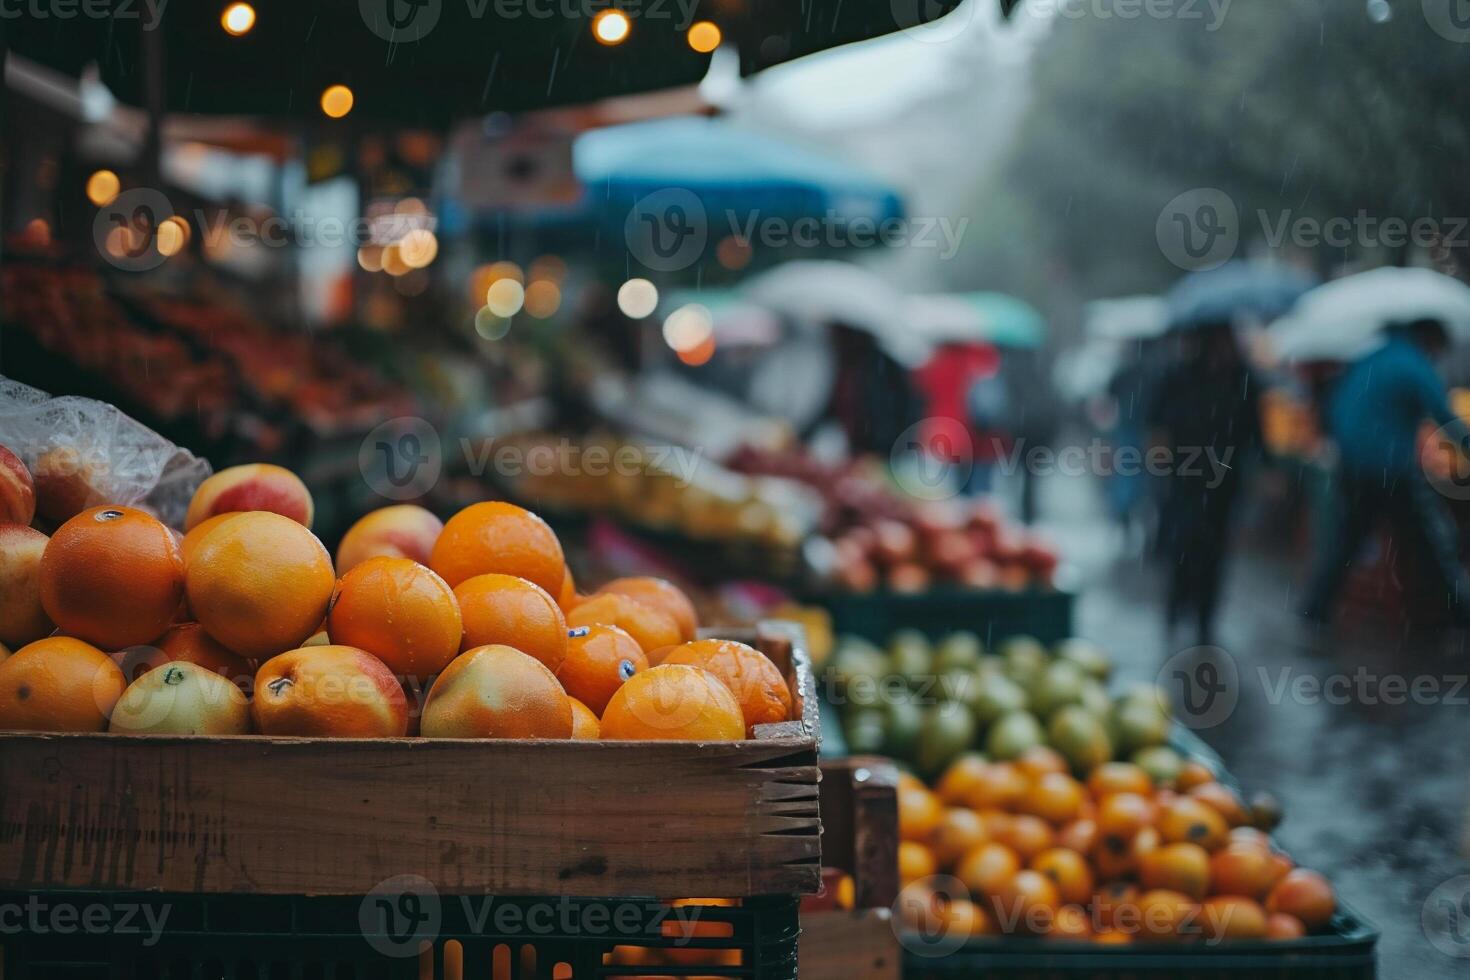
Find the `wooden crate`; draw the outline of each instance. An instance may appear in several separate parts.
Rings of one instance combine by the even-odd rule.
[[[902,971],[902,951],[890,916],[898,894],[897,850],[898,846],[897,771],[890,760],[873,757],[850,757],[822,761],[821,803],[823,819],[823,864],[852,876],[854,888],[853,910],[808,907],[802,911],[799,959],[801,980],[897,980]]]
[[[305,895],[361,895],[396,874],[420,874],[444,894],[736,897],[816,892],[820,883],[816,694],[799,626],[771,621],[744,632],[721,629],[720,635],[756,644],[783,670],[796,698],[791,721],[758,727],[753,739],[729,743],[314,739],[255,736],[197,737],[0,733],[0,889],[78,888]]]

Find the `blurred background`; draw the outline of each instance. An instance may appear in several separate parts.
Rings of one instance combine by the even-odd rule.
[[[214,466],[278,462],[308,483],[327,546],[370,509],[410,501],[444,516],[475,500],[500,496],[535,508],[562,533],[578,581],[657,573],[693,590],[710,623],[780,612],[808,622],[819,655],[840,656],[842,635],[881,644],[899,627],[1057,640],[1079,634],[1108,650],[1123,678],[1152,683],[1228,664],[1230,708],[1192,724],[1245,783],[1272,787],[1291,816],[1280,832],[1385,929],[1381,957],[1394,976],[1459,976],[1464,964],[1420,928],[1427,896],[1466,870],[1464,740],[1466,481],[1470,224],[1470,22],[1459,0],[1158,0],[967,0],[957,5],[845,3],[831,11],[724,0],[712,3],[492,11],[445,1],[406,6],[214,3],[90,19],[39,7],[4,24],[0,374],[31,389],[106,401]],[[30,395],[7,387],[0,419],[25,414]],[[1432,682],[1433,693],[1393,697],[1388,680]]]

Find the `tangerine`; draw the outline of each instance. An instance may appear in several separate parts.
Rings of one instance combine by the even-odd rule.
[[[561,545],[554,532],[539,515],[504,501],[485,501],[463,508],[446,523],[432,549],[428,565],[454,587],[475,576],[492,573],[516,576],[530,581],[550,594],[559,594],[564,580],[565,562]]]
[[[594,713],[601,713],[616,690],[631,677],[650,666],[642,650],[629,634],[617,627],[598,624],[571,629],[567,634],[566,655],[555,675],[570,696],[586,705]]]
[[[127,686],[123,673],[107,654],[80,639],[57,636],[38,640],[20,649],[0,662],[0,729],[63,732],[105,732],[113,708]]]
[[[463,620],[462,650],[497,644],[510,646],[536,658],[554,672],[562,665],[568,650],[568,632],[566,620],[559,606],[547,592],[529,580],[508,574],[488,573],[467,579],[455,587],[454,592]]]
[[[412,559],[380,556],[366,559],[347,572],[338,583],[327,615],[327,632],[331,643],[363,649],[380,658],[394,675],[424,678],[441,672],[460,651],[463,630],[459,605],[453,592],[440,576]]]
[[[772,661],[759,651],[743,643],[731,640],[705,639],[683,644],[663,658],[662,664],[685,664],[706,669],[724,682],[740,703],[747,727],[747,737],[753,737],[755,725],[786,721],[790,716],[792,699],[784,677]]]
[[[602,739],[672,739],[706,741],[740,740],[745,734],[745,724],[739,703],[725,684],[708,671],[682,664],[664,664],[635,674],[614,693],[601,718]]]

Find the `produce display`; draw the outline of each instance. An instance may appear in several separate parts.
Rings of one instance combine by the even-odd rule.
[[[280,466],[252,465],[223,470],[199,485],[180,532],[141,509],[104,503],[81,510],[48,535],[30,525],[46,495],[14,452],[0,452],[0,730],[347,737],[553,738],[742,740],[756,725],[790,718],[793,700],[786,679],[771,660],[750,646],[730,640],[698,639],[695,607],[676,586],[654,578],[616,579],[591,595],[578,594],[555,532],[537,515],[508,503],[487,500],[467,507],[444,522],[412,504],[389,507],[366,516],[344,536],[336,562],[310,528],[314,506],[305,484]]]
[[[1273,845],[1268,833],[1280,819],[1279,807],[1265,794],[1246,803],[1210,766],[1169,746],[1172,724],[1162,692],[1145,686],[1112,698],[1103,685],[1112,667],[1103,651],[1081,639],[1068,640],[1050,652],[1029,637],[1011,638],[990,655],[973,634],[956,633],[933,645],[917,632],[895,634],[885,651],[859,640],[840,640],[828,677],[851,751],[893,754],[920,775],[904,774],[900,787],[900,879],[910,889],[901,905],[911,927],[932,934],[1041,936],[1106,943],[1292,939],[1326,930],[1337,908],[1333,888],[1319,873],[1299,868]]]
[[[1016,591],[1050,586],[1059,560],[1054,548],[1037,536],[1013,525],[989,501],[923,500],[895,488],[885,467],[871,459],[829,465],[802,453],[769,451],[746,447],[731,460],[731,466],[742,472],[799,480],[820,494],[824,504],[820,531],[833,546],[816,570],[826,586],[846,591],[869,592],[880,588],[899,593],[921,593],[938,586]]]

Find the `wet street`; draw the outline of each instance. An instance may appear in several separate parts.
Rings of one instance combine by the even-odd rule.
[[[1301,562],[1257,552],[1233,556],[1217,641],[1236,666],[1238,702],[1217,726],[1197,731],[1223,758],[1247,794],[1267,790],[1281,800],[1286,816],[1277,836],[1298,862],[1328,874],[1342,899],[1380,928],[1379,969],[1384,978],[1462,978],[1470,976],[1470,877],[1439,887],[1470,872],[1470,773],[1466,750],[1470,716],[1470,661],[1462,638],[1413,636],[1346,609],[1333,629],[1316,636],[1293,616]],[[1072,560],[1081,589],[1076,632],[1103,644],[1115,658],[1122,683],[1156,680],[1163,663],[1193,642],[1184,637],[1167,643],[1162,625],[1160,572],[1152,562],[1126,553],[1119,536],[1109,528],[1092,478],[1052,477],[1043,482],[1043,528]],[[1434,923],[1432,943],[1421,920],[1427,909]]]

